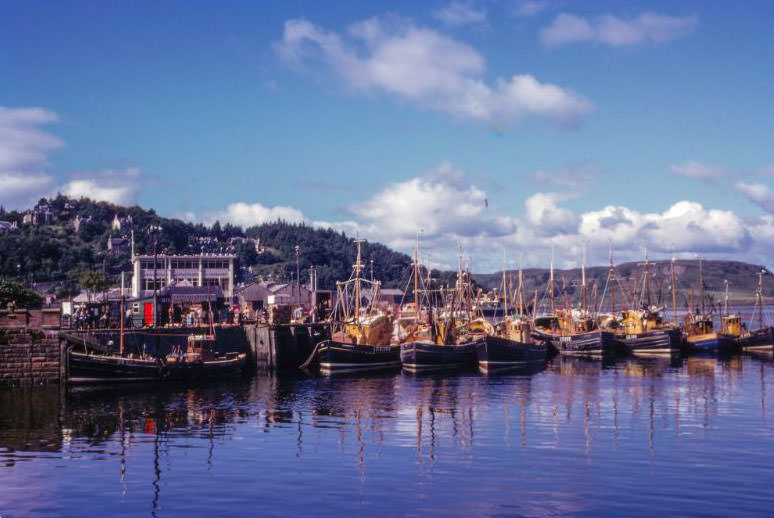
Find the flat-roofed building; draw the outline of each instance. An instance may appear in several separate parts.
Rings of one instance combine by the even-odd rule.
[[[152,295],[154,290],[154,278],[157,291],[169,286],[215,286],[219,288],[224,297],[230,299],[234,294],[234,262],[237,256],[229,254],[173,255],[157,254],[156,259],[155,272],[154,276],[154,255],[135,255],[133,260],[132,296],[136,298]]]

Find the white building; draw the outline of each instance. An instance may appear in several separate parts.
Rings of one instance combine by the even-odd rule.
[[[230,299],[234,293],[234,263],[236,256],[229,254],[173,255],[159,254],[156,259],[155,275],[157,291],[169,285],[184,286],[218,286],[225,297]],[[133,259],[132,297],[139,297],[152,295],[154,288],[154,255],[135,255]]]

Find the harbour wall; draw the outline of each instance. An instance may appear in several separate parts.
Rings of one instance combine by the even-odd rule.
[[[65,350],[61,345],[56,331],[48,331],[20,326],[0,327],[0,386],[29,386],[59,383],[63,376],[62,367],[62,357]]]

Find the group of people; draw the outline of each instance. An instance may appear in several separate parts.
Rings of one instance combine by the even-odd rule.
[[[71,326],[80,329],[108,328],[111,324],[109,307],[100,305],[85,305],[75,309],[71,316]]]

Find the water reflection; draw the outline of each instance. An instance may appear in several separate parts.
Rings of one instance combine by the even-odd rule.
[[[727,358],[634,357],[615,360],[556,357],[543,369],[486,376],[475,374],[412,376],[398,373],[330,378],[261,375],[249,380],[190,388],[182,386],[128,386],[60,391],[54,388],[0,391],[0,481],[57,476],[49,501],[30,502],[24,515],[46,515],[36,505],[56,506],[58,516],[79,515],[89,493],[115,494],[126,514],[158,516],[189,514],[224,493],[234,506],[210,514],[305,515],[316,496],[334,504],[321,510],[321,515],[420,514],[610,514],[614,494],[636,495],[634,479],[647,486],[689,480],[680,499],[700,502],[720,474],[761,481],[757,470],[773,461],[774,431],[767,418],[774,361],[770,354]],[[0,509],[32,499],[21,482],[0,494]],[[354,491],[364,512],[354,512],[346,493]],[[670,509],[670,502],[656,499],[648,509]],[[290,487],[309,487],[301,496]]]

